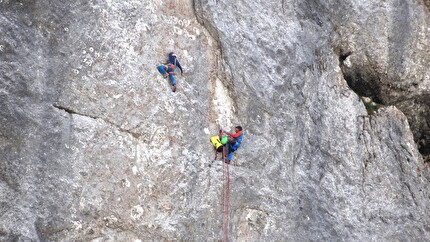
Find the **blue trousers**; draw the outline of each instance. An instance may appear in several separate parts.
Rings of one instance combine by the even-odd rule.
[[[161,65],[157,66],[158,71],[163,75],[163,76],[167,74],[166,70],[164,65]],[[169,74],[169,78],[172,85],[173,87],[176,83],[176,81],[173,74]]]
[[[173,74],[169,74],[169,78],[171,82],[172,86],[176,85],[176,81]]]
[[[164,76],[166,74],[166,70],[164,65],[160,65],[158,66],[157,67],[158,71]]]
[[[228,156],[228,161],[231,161],[232,160],[234,151],[237,151],[234,149],[233,148],[231,144],[228,144],[228,153],[229,151]]]

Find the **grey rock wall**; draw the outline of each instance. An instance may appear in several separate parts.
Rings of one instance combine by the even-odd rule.
[[[230,167],[229,240],[234,241],[425,241],[430,239],[428,166],[423,161],[428,141],[428,94],[429,2],[387,1],[382,3],[345,1],[225,1],[221,0],[81,1],[67,3],[47,1],[9,1],[0,1],[0,84],[0,240],[10,241],[218,241],[223,239],[225,168],[221,161],[213,161],[214,153],[208,139],[221,128],[230,131],[237,124],[245,128],[245,138]],[[156,72],[156,65],[165,61],[169,51],[176,51],[186,74],[177,76],[179,90],[174,94],[167,81]],[[366,96],[383,105],[375,114],[369,115],[359,96]]]
[[[372,97],[375,102],[385,105],[394,105],[402,111],[408,118],[413,133],[419,149],[427,161],[430,150],[430,129],[428,124],[430,79],[430,73],[428,69],[429,57],[429,46],[428,41],[430,37],[428,6],[419,1],[390,1],[378,3],[365,3],[355,4],[343,3],[338,7],[349,10],[341,15],[331,14],[331,20],[338,36],[336,45],[341,57],[341,66],[349,85],[361,95]],[[335,9],[332,4],[340,4],[327,2],[323,6],[330,12]]]

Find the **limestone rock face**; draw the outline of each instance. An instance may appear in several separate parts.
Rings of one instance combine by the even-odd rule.
[[[429,47],[430,31],[430,19],[428,3],[409,1],[391,1],[379,3],[365,2],[354,4],[346,2],[341,3],[328,1],[321,4],[326,9],[337,35],[336,42],[336,47],[340,57],[341,65],[344,75],[351,87],[360,95],[371,97],[378,103],[385,105],[394,105],[398,108],[407,116],[420,151],[429,162],[430,160],[430,127],[429,123],[430,117],[430,72],[428,63],[430,63]],[[348,9],[344,14],[334,14],[335,9],[334,4],[339,8]]]
[[[0,241],[217,241],[227,237],[232,241],[424,241],[430,238],[430,215],[429,170],[422,157],[428,155],[429,63],[429,1],[359,1],[232,1],[220,0],[80,1],[7,1],[0,1],[0,158]],[[208,139],[222,129],[232,132],[235,125],[245,127],[244,139],[229,168],[230,188],[227,232],[225,211],[226,165],[220,160],[213,161],[215,153]],[[169,51],[175,51],[185,71],[184,76],[177,70],[178,91],[173,93],[169,83],[156,70],[156,65],[166,62]],[[359,96],[368,97],[383,106],[370,116]]]

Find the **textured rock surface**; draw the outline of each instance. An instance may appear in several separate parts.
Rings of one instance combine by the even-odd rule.
[[[0,1],[0,81],[0,239],[24,241],[122,241],[142,240],[218,241],[222,238],[223,167],[220,161],[212,162],[214,153],[207,139],[220,128],[229,129],[239,123],[245,128],[245,139],[230,169],[231,184],[229,238],[233,241],[371,241],[421,241],[430,239],[430,214],[429,173],[413,139],[421,139],[421,151],[425,154],[428,136],[429,54],[429,1],[387,1],[375,4],[370,1],[264,1],[189,1],[167,0],[137,1],[79,1],[67,3],[47,1],[10,1]],[[176,51],[185,69],[185,76],[178,76],[178,92],[172,93],[166,80],[156,73],[155,66],[164,61],[168,52]],[[370,116],[356,92],[387,106]]]
[[[428,159],[430,152],[430,127],[429,123],[430,99],[430,72],[428,64],[430,60],[429,50],[430,28],[430,19],[428,2],[423,5],[421,1],[390,1],[378,3],[367,2],[356,4],[342,2],[340,6],[338,2],[330,1],[323,3],[322,8],[327,10],[330,15],[332,24],[339,36],[336,46],[341,57],[341,66],[351,87],[361,95],[372,97],[376,102],[386,105],[394,105],[407,115],[420,152]],[[343,14],[334,14],[333,10],[339,8],[348,10]]]

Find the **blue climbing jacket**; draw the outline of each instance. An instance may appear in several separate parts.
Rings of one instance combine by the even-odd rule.
[[[235,139],[235,143],[231,146],[230,147],[232,151],[235,151],[240,147],[242,139],[243,139],[243,134],[240,135],[240,136]]]
[[[181,71],[182,74],[183,72],[183,70],[180,64],[180,63],[176,57],[176,55],[172,52],[170,52],[169,55],[169,63],[175,65],[173,66],[177,66]]]

